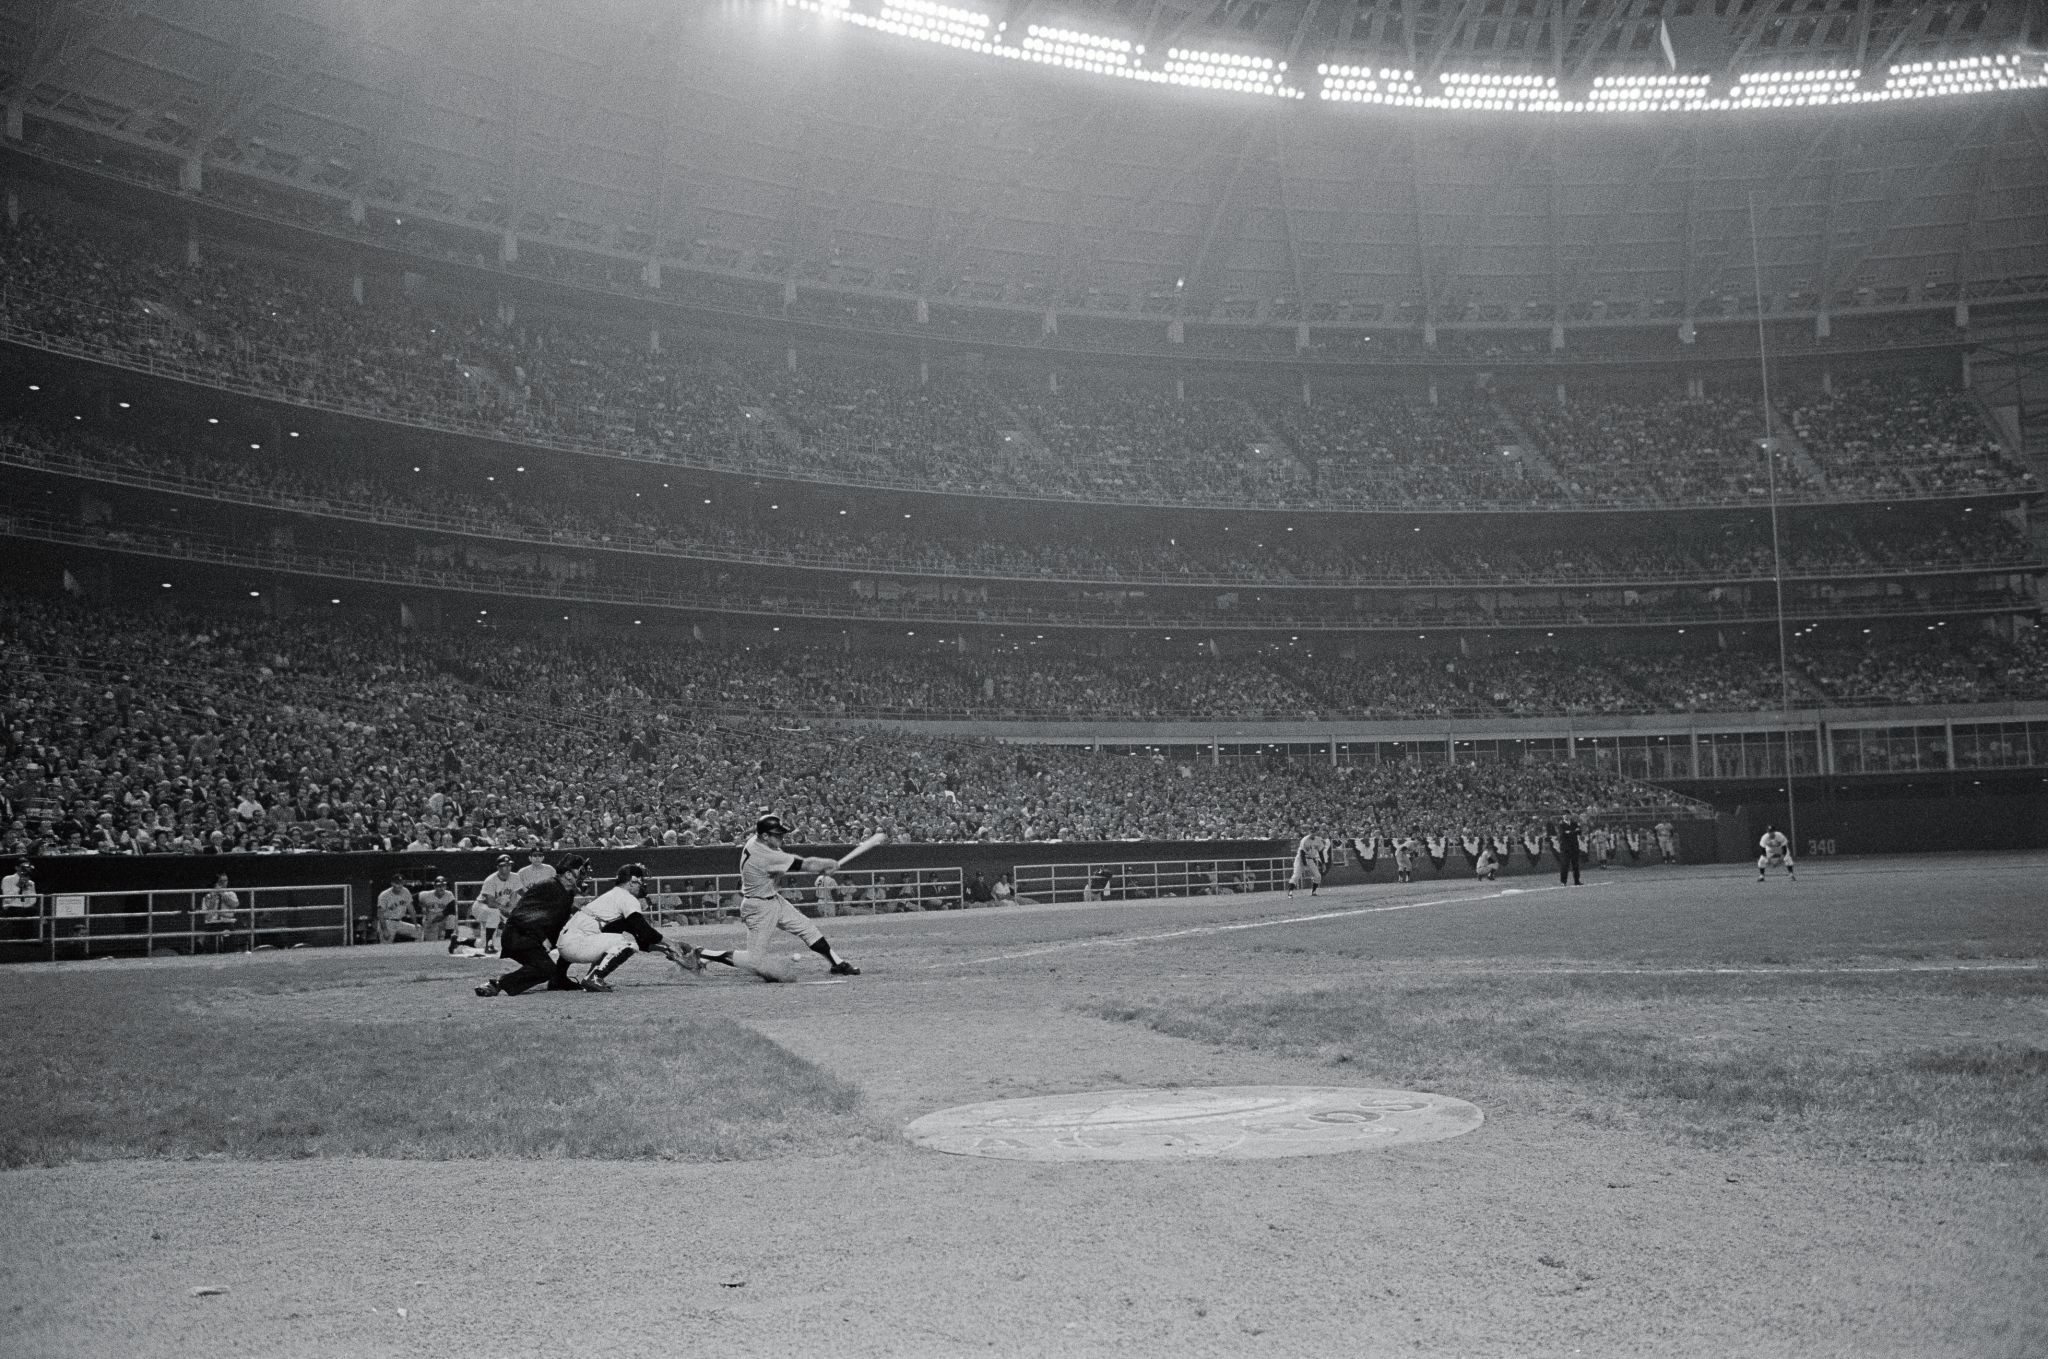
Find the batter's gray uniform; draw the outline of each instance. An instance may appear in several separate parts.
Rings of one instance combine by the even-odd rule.
[[[756,960],[768,958],[777,929],[794,934],[808,946],[816,943],[823,937],[821,931],[779,892],[782,877],[801,863],[801,857],[767,845],[756,834],[742,845],[740,870],[741,898],[740,920],[748,935],[747,952]]]

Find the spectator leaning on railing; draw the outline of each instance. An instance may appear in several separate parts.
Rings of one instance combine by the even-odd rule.
[[[0,880],[0,934],[9,939],[35,938],[38,930],[41,902],[33,876],[33,864],[25,858],[18,861],[11,872]]]

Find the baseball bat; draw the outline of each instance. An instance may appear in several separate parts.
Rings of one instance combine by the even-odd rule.
[[[877,832],[864,839],[837,862],[836,867],[841,869],[864,854],[886,842],[889,836],[884,832]]]

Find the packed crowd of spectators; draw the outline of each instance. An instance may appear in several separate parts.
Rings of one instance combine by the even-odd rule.
[[[1308,504],[1319,497],[1304,466],[1287,452],[1274,449],[1255,413],[1239,394],[1192,391],[1181,398],[1169,387],[1125,381],[1069,379],[1058,393],[1017,383],[1007,394],[1007,405],[1060,465],[1078,470],[1087,480],[1087,498],[1158,503],[1188,499],[1191,485],[1199,489],[1199,499],[1251,504]]]
[[[1657,501],[1671,503],[1765,500],[1770,476],[1757,442],[1763,433],[1760,399],[1754,394],[1688,397],[1679,389],[1639,383],[1623,387],[1573,386],[1564,403],[1539,392],[1515,389],[1504,394],[1517,420],[1550,460],[1573,500]],[[1812,497],[1818,489],[1790,460],[1781,458],[1776,471],[1781,496]]]
[[[1641,794],[1584,773],[1335,772],[1200,761],[1182,769],[1052,747],[1010,747],[808,723],[831,714],[1113,717],[1246,718],[1323,711],[1362,691],[1357,716],[1630,710],[1669,700],[1682,708],[1777,706],[1776,666],[1758,655],[1579,659],[1565,653],[1393,659],[1083,659],[1031,653],[886,655],[810,647],[672,647],[591,639],[509,639],[495,630],[417,634],[349,618],[242,618],[103,610],[10,597],[0,608],[0,660],[6,672],[0,815],[7,844],[92,849],[442,849],[523,843],[726,843],[772,805],[820,839],[850,839],[878,826],[921,839],[1256,837],[1411,818],[1416,780],[1517,780],[1474,803],[1435,807],[1437,822],[1488,828],[1566,801],[1615,802]],[[1955,702],[2048,694],[2048,646],[2026,640],[1816,650],[1796,658],[1801,699]]]
[[[1333,387],[1310,400],[1269,398],[1263,409],[1302,460],[1313,469],[1317,495],[1347,503],[1461,507],[1473,504],[1560,503],[1574,498],[1568,489],[1506,449],[1513,442],[1488,401],[1473,396],[1433,404],[1419,397],[1395,393],[1363,393]]]
[[[116,519],[57,514],[40,497],[19,511],[0,506],[0,536],[177,561],[418,588],[681,613],[943,626],[1027,628],[1116,627],[1161,632],[1309,630],[1329,637],[1364,630],[1388,633],[1457,629],[1746,626],[1774,619],[1773,592],[1767,583],[1609,584],[1573,590],[1361,590],[1336,594],[1250,589],[1179,591],[1116,588],[1083,582],[1001,585],[973,577],[860,575],[769,578],[701,562],[558,552],[522,544],[422,535],[399,545],[363,542],[348,524],[274,525],[258,535],[217,523],[206,525],[170,506],[130,506]],[[1899,582],[1787,581],[1786,608],[1797,615],[1821,620],[1958,613],[2014,613],[2032,606],[2017,576],[1966,571]]]
[[[290,460],[274,455],[254,458],[103,438],[16,421],[0,423],[0,459],[79,475],[125,477],[268,506],[391,525],[447,530],[563,549],[614,549],[717,561],[1034,580],[1223,585],[1542,584],[1770,578],[1769,532],[1763,523],[1654,525],[1633,536],[1538,535],[1535,523],[1516,535],[1443,530],[1363,536],[1333,533],[1326,525],[1194,535],[1176,529],[1132,530],[1112,538],[996,535],[922,521],[914,531],[891,519],[761,520],[681,497],[657,512],[632,499],[591,494],[571,500],[540,491],[421,477],[374,477],[329,454]],[[2030,541],[2006,518],[1974,513],[1853,525],[1840,516],[1794,518],[1781,533],[1788,570],[1795,574],[2030,562]]]
[[[417,638],[356,623],[84,614],[78,606],[11,599],[4,605],[5,731],[0,753],[0,848],[9,853],[276,852],[733,843],[770,807],[818,842],[847,841],[878,827],[917,841],[1252,838],[1391,830],[1426,820],[1443,828],[1521,824],[1569,809],[1584,814],[1670,805],[1660,791],[1587,768],[1349,769],[1287,764],[1182,764],[873,731],[790,729],[765,721],[721,722],[682,707],[666,660],[626,646],[560,647],[488,637]],[[748,692],[748,703],[770,702],[772,690]]]
[[[2000,457],[2000,445],[1966,391],[1914,374],[1836,380],[1832,394],[1817,388],[1795,393],[1788,414],[1792,427],[1825,470],[1830,486],[1905,496],[1927,496],[2003,489],[2012,483],[2010,470]]]
[[[1055,393],[1047,380],[942,370],[924,376],[905,363],[808,353],[793,372],[780,354],[729,342],[655,342],[620,318],[506,313],[471,298],[367,281],[357,302],[349,281],[298,262],[203,244],[195,264],[145,225],[84,217],[59,223],[29,214],[0,237],[0,326],[88,353],[300,402],[502,438],[693,466],[870,484],[1129,503],[1306,506],[1526,507],[1533,503],[1745,503],[1762,493],[1758,408],[1751,398],[1583,387],[1566,402],[1512,389],[1500,393],[1550,466],[1502,453],[1508,425],[1478,396],[1435,407],[1411,397],[1330,389],[1305,406],[1294,393],[1162,388],[1075,374]],[[1825,487],[1794,458],[1780,458],[1780,489],[1799,497],[2023,488],[2031,477],[2004,458],[1965,399],[1929,379],[1895,382],[1851,383],[1799,405],[1792,423],[1827,478]]]
[[[1812,648],[1795,651],[1794,662],[1817,692],[1836,702],[1880,704],[1969,703],[2001,698],[2038,698],[2048,695],[2048,646],[2039,627],[2025,630],[2014,645],[1989,637],[1956,638],[1954,644],[1907,648],[1892,646]]]
[[[929,737],[877,728],[810,727],[801,714],[837,711],[1007,713],[1015,703],[1067,718],[1277,715],[1357,689],[1387,691],[1374,715],[1453,713],[1478,696],[1506,712],[1608,711],[1630,698],[1755,708],[1776,704],[1775,666],[1758,656],[1575,660],[1561,653],[1365,662],[1088,661],[1026,654],[885,656],[817,649],[667,649],[612,641],[516,639],[489,630],[424,636],[339,617],[311,620],[111,611],[11,597],[0,606],[0,665],[7,683],[0,746],[0,850],[117,853],[730,843],[771,806],[819,841],[847,841],[878,827],[918,840],[1263,837],[1325,831],[1496,830],[1552,814],[1656,804],[1660,794],[1582,766],[1324,766],[1312,763],[1177,762]],[[1823,649],[1797,657],[1804,693],[1895,702],[1954,702],[2048,694],[2048,651],[2032,633],[2023,642]]]

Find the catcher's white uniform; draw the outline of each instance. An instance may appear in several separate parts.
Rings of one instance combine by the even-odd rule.
[[[622,885],[612,887],[577,910],[558,935],[556,945],[558,953],[570,962],[601,964],[616,954],[635,949],[638,945],[631,934],[620,932],[605,932],[604,926],[615,923],[642,909],[642,901]]]

